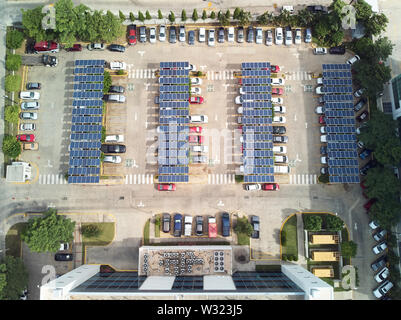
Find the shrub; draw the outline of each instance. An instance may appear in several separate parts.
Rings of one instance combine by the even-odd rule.
[[[175,23],[175,16],[174,12],[170,11],[170,13],[168,17],[169,21],[173,23],[174,21]]]
[[[135,21],[135,17],[133,13],[131,12],[129,13],[129,17],[132,23],[133,22]]]
[[[213,10],[210,15],[210,19],[215,19],[216,18],[216,14]]]
[[[161,11],[159,8],[158,13],[158,19],[163,19],[163,16]]]
[[[106,130],[105,126],[102,126],[101,135],[101,142],[104,143],[105,141],[106,134]]]
[[[181,15],[181,19],[182,21],[186,21],[187,19],[186,11],[183,9]]]
[[[108,93],[110,87],[112,83],[112,81],[110,73],[106,71],[104,71],[104,78],[103,83],[104,87],[103,89],[103,93]]]
[[[126,18],[122,11],[120,9],[119,13],[119,17],[122,22],[126,20]]]
[[[341,252],[342,256],[346,258],[355,257],[357,253],[357,244],[352,241],[341,242]]]
[[[197,21],[199,17],[198,16],[197,10],[195,9],[193,10],[192,19],[193,21]]]
[[[244,180],[244,176],[242,175],[235,175],[235,179],[236,183],[242,183]]]
[[[101,231],[98,225],[94,224],[89,224],[81,226],[80,231],[82,235],[88,238],[96,237],[100,235]]]
[[[326,217],[326,228],[330,231],[341,231],[344,227],[344,223],[342,219],[336,216],[329,214]]]
[[[237,7],[237,9],[236,7],[233,15],[233,19],[238,19],[241,11],[241,9]]]
[[[18,91],[20,90],[21,82],[21,77],[18,75],[7,75],[5,79],[5,90],[9,92]]]
[[[9,71],[16,71],[20,68],[21,64],[21,60],[22,60],[20,55],[13,54],[9,54],[6,58],[6,69]]]
[[[252,232],[253,232],[253,228],[249,221],[247,217],[237,218],[237,223],[234,229],[235,232],[238,233],[242,233],[248,235],[246,236],[251,236]]]
[[[145,20],[145,18],[142,12],[140,11],[138,11],[138,20],[141,20],[139,21],[144,22]]]
[[[18,157],[21,153],[21,142],[17,141],[15,137],[11,135],[4,135],[2,147],[3,153],[8,156],[14,159]]]
[[[309,231],[320,231],[321,229],[322,223],[322,219],[320,216],[316,215],[313,215],[308,214],[304,215],[304,229],[308,230]]]
[[[327,174],[321,174],[318,178],[319,182],[324,183],[329,183],[329,175]]]
[[[23,34],[20,31],[16,30],[10,30],[12,31],[8,31],[6,37],[6,47],[10,49],[16,49],[20,48],[24,38]]]
[[[298,261],[298,256],[294,255],[293,256],[293,261]]]
[[[203,10],[202,17],[203,20],[206,20],[207,19],[207,15],[206,10]]]
[[[152,18],[148,10],[147,10],[145,14],[146,15],[146,19],[148,20],[152,19]]]
[[[282,259],[283,261],[287,261],[287,255],[283,254],[285,255],[282,255]]]
[[[285,246],[287,242],[287,237],[286,232],[287,231],[283,230],[281,232],[281,245],[284,246]]]
[[[19,116],[19,107],[18,105],[14,105],[12,106],[6,106],[5,108],[5,112],[4,117],[7,122],[15,124],[18,124]]]
[[[120,69],[120,70],[117,71],[117,75],[124,75],[125,73],[125,71]]]

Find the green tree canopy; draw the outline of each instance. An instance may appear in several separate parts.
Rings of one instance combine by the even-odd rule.
[[[353,5],[356,10],[356,19],[365,22],[371,17],[373,13],[372,11],[372,7],[363,0],[358,0],[358,1],[353,4]]]
[[[239,14],[241,11],[241,9],[237,7],[236,7],[233,14],[233,19],[236,19],[237,20],[239,16]]]
[[[390,230],[392,225],[397,224],[400,218],[401,206],[398,199],[390,194],[383,199],[377,200],[371,207],[369,211],[369,215],[372,219],[376,221],[384,228]]]
[[[185,9],[183,9],[181,15],[181,19],[182,21],[186,21],[187,19],[187,17]]]
[[[344,227],[344,222],[340,217],[333,215],[329,214],[327,215],[326,216],[326,229],[330,231],[341,231]]]
[[[146,10],[146,14],[145,12],[146,18],[147,20],[151,20],[152,18],[148,10]]]
[[[4,117],[7,122],[15,124],[18,124],[19,118],[19,106],[17,105],[14,105],[10,106],[6,106],[5,108]]]
[[[141,20],[139,21],[144,22],[145,21],[145,17],[141,11],[138,11],[138,20]]]
[[[320,231],[322,226],[322,220],[321,216],[317,215],[309,214],[305,214],[303,215],[304,229],[305,229],[309,231]]]
[[[18,142],[14,136],[6,134],[3,139],[2,149],[4,154],[12,158],[12,159],[16,159],[21,153],[21,144],[19,141]]]
[[[8,32],[7,30],[6,41],[6,47],[10,49],[16,49],[20,48],[24,39],[24,37],[23,33],[17,30],[9,30]]]
[[[314,14],[305,8],[297,12],[296,16],[296,25],[302,27],[308,27],[315,24],[315,18]]]
[[[215,11],[212,11],[209,17],[211,19],[215,19],[216,18],[216,14]]]
[[[228,9],[225,14],[226,19],[230,20],[231,16],[230,10]]]
[[[253,228],[249,221],[247,217],[237,218],[237,223],[234,229],[235,232],[238,233],[243,233],[249,236],[251,236],[252,232],[253,232]]]
[[[369,20],[365,23],[365,28],[367,35],[372,35],[377,36],[383,32],[384,31],[385,31],[389,21],[385,14],[381,13],[382,14],[373,14]]]
[[[160,9],[158,11],[158,19],[163,19],[163,15]]]
[[[271,12],[267,11],[261,15],[257,17],[257,22],[260,24],[264,25],[268,25],[272,23],[273,21],[273,14]]]
[[[355,257],[357,253],[357,245],[355,242],[351,241],[346,241],[341,243],[341,252],[342,256],[348,258]]]
[[[9,92],[15,92],[20,90],[21,84],[21,76],[20,76],[16,74],[14,75],[10,74],[6,76],[5,81],[5,90]]]
[[[207,15],[206,10],[203,10],[202,15],[202,20],[206,20],[207,19]]]
[[[121,21],[122,22],[126,20],[126,18],[124,14],[120,9],[119,11],[119,17]]]
[[[133,22],[135,21],[135,16],[131,11],[129,14],[130,21]]]
[[[27,36],[34,39],[37,41],[43,40],[48,38],[48,33],[42,27],[42,20],[45,15],[42,11],[43,6],[39,6],[35,8],[27,10],[22,9],[22,23],[24,27],[24,30]]]
[[[245,11],[241,9],[240,14],[239,12],[238,18],[239,22],[238,22],[240,26],[248,25],[252,17],[251,13],[249,11]]]
[[[104,71],[103,89],[103,93],[108,93],[109,91],[110,86],[112,85],[112,81],[110,73],[108,71]]]
[[[199,17],[198,16],[197,10],[195,9],[194,8],[192,15],[192,19],[193,21],[197,21]]]
[[[367,196],[371,199],[385,199],[390,193],[393,197],[400,193],[401,189],[401,184],[398,178],[394,174],[393,169],[386,167],[376,167],[368,170],[364,183],[367,188],[365,192]]]
[[[40,217],[29,220],[28,225],[22,233],[22,239],[29,247],[32,252],[58,252],[61,243],[69,242],[73,241],[73,234],[75,226],[75,223],[69,219],[59,215],[57,215],[57,210],[53,209],[50,209]]]
[[[20,68],[22,60],[20,55],[14,54],[8,54],[6,57],[6,69],[10,71],[16,71]]]
[[[168,17],[168,18],[171,23],[175,22],[175,16],[174,12],[170,11],[170,13]]]
[[[372,63],[366,60],[361,60],[356,63],[353,67],[356,72],[354,77],[361,87],[366,88],[366,96],[376,96],[380,92],[382,92],[384,87],[384,83],[388,82],[391,78],[391,69],[383,63]]]
[[[21,259],[10,256],[6,256],[0,263],[0,300],[19,300],[20,296],[25,288],[27,288],[29,275]]]
[[[387,37],[381,38],[373,42],[372,38],[364,37],[355,42],[353,46],[353,51],[359,55],[363,59],[367,59],[371,64],[375,64],[381,61],[385,61],[391,54],[394,46],[391,42]]]
[[[225,26],[229,25],[230,21],[229,18],[227,18],[225,14],[223,14],[220,10],[218,14],[218,19],[219,21],[221,26]]]

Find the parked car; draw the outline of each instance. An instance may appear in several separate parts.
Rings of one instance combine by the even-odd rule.
[[[320,154],[325,155],[328,153],[327,146],[321,146],[320,149]]]
[[[72,261],[73,259],[73,254],[69,253],[56,253],[55,256],[55,260],[58,261]]]
[[[221,217],[222,229],[222,235],[223,237],[227,237],[230,236],[230,218],[229,213],[225,212],[224,212]]]
[[[20,126],[20,130],[23,131],[35,131],[36,129],[36,124],[32,123],[21,123]]]
[[[134,24],[129,24],[127,28],[128,34],[127,36],[128,40],[128,44],[131,45],[135,45],[137,42],[136,25]]]
[[[191,236],[192,232],[192,216],[186,215],[184,217],[184,235],[187,236]]]
[[[125,145],[117,144],[102,144],[101,147],[101,151],[104,153],[125,153],[126,151],[126,147]]]
[[[151,27],[150,29],[149,27],[149,42],[153,44],[156,43],[156,29],[155,27]]]
[[[354,106],[354,111],[357,112],[361,110],[367,102],[367,99],[365,98],[361,98]]]
[[[126,70],[126,66],[127,67],[125,62],[119,61],[111,61],[110,64],[110,69],[113,70]]]
[[[191,87],[191,94],[193,94],[200,95],[201,93],[202,92],[200,87]]]
[[[189,115],[190,123],[208,123],[208,117],[205,115],[191,115],[190,117]]]
[[[312,40],[312,33],[311,28],[306,28],[305,33],[305,43],[310,43]]]
[[[194,152],[200,152],[207,153],[208,151],[208,146],[200,145],[194,145],[192,146],[191,147],[191,151]]]
[[[215,46],[215,31],[214,29],[210,29],[209,31],[208,29],[208,45],[211,46]]]
[[[174,216],[174,236],[177,237],[181,237],[182,231],[182,215],[178,213],[177,212]]]
[[[123,86],[116,86],[112,85],[111,87],[110,85],[109,92],[110,93],[124,93],[125,89]]]
[[[372,250],[376,255],[381,253],[387,249],[387,245],[386,242],[382,242],[378,244],[373,247]]]
[[[124,135],[107,135],[105,138],[105,142],[110,143],[120,143],[124,142]]]
[[[286,118],[283,116],[274,116],[272,122],[274,123],[278,123],[282,124],[286,123]]]
[[[176,43],[177,39],[177,33],[176,28],[175,26],[171,26],[169,30],[169,43]]]
[[[29,90],[40,90],[41,88],[41,83],[35,82],[28,82],[26,85],[26,89]]]
[[[162,218],[162,229],[164,233],[169,233],[170,231],[171,221],[171,217],[169,213],[163,213]]]
[[[388,280],[385,281],[385,282],[374,290],[373,289],[373,294],[376,298],[380,298],[384,297],[393,286],[394,286],[393,283]]]
[[[273,45],[273,33],[271,29],[267,29],[269,30],[266,30],[265,35],[265,43],[268,47],[269,46]]]
[[[146,27],[144,26],[140,26],[139,29],[139,40],[141,43],[145,43],[147,40]]]
[[[279,184],[275,183],[264,183],[262,186],[262,190],[267,191],[276,191],[280,189]]]
[[[22,149],[25,150],[38,150],[39,148],[39,147],[38,143],[34,142],[33,143],[29,142],[24,142],[26,143],[22,143]]]
[[[315,108],[315,112],[318,114],[323,114],[325,113],[325,109],[324,106],[318,106]]]
[[[194,45],[195,43],[195,32],[194,30],[190,30],[188,33],[188,44],[190,45]]]
[[[345,54],[346,50],[344,46],[335,46],[337,47],[333,47],[329,48],[329,53],[332,54],[337,54],[341,55]]]
[[[186,33],[185,26],[180,26],[179,29],[179,41],[181,42],[185,42],[186,40]]]
[[[374,232],[373,237],[375,241],[379,241],[378,242],[383,240],[387,234],[387,231],[384,229],[379,229],[375,234]]]
[[[327,49],[322,47],[316,47],[318,48],[314,48],[313,53],[316,55],[323,55],[327,54]]]
[[[125,47],[123,45],[115,44],[111,44],[108,46],[108,50],[112,51],[113,52],[121,52],[121,53],[125,52]]]
[[[285,134],[286,132],[286,127],[284,126],[274,126],[272,127],[273,129],[273,134]]]
[[[235,31],[234,27],[229,27],[228,30],[228,34],[227,38],[228,42],[234,42],[235,35]]]
[[[371,207],[376,201],[376,199],[370,199],[369,201],[364,204],[364,208],[368,211],[369,211]]]
[[[159,30],[159,41],[164,42],[166,39],[166,26],[164,25],[160,25]]]
[[[370,221],[369,226],[372,230],[375,230],[381,226],[375,221]]]
[[[285,32],[285,45],[287,45],[287,46],[292,44],[292,31],[290,27],[286,27]]]
[[[328,174],[328,168],[326,167],[321,167],[320,172],[322,175]]]
[[[273,109],[274,112],[277,113],[283,114],[286,113],[286,107],[282,106],[274,106]]]
[[[377,283],[381,283],[386,280],[388,279],[390,273],[388,268],[387,267],[383,267],[374,277],[374,278]]]
[[[380,269],[387,265],[388,260],[387,255],[383,255],[374,261],[371,265],[372,270],[375,272]]]
[[[157,187],[158,191],[175,191],[176,189],[176,185],[173,183],[169,183],[165,184],[158,184]]]
[[[193,127],[189,127],[189,132],[192,133],[201,133],[202,131],[202,127],[198,126],[191,126]]]
[[[244,28],[241,26],[239,26],[237,30],[237,42],[239,43],[243,43],[244,41]]]
[[[20,114],[20,118],[24,120],[37,120],[38,116],[36,112],[23,112],[21,113]]]
[[[254,41],[254,31],[252,26],[250,26],[248,27],[247,36],[247,42],[249,43],[253,43]]]
[[[196,216],[195,219],[195,231],[196,235],[201,236],[203,235],[203,216]]]
[[[360,57],[357,55],[354,56],[348,60],[347,61],[346,63],[351,65],[355,63],[360,60]]]
[[[191,80],[191,85],[201,85],[202,83],[202,79],[198,77],[192,77]]]
[[[255,29],[256,33],[256,44],[262,44],[263,42],[263,33],[262,28],[259,27]]]
[[[274,135],[272,140],[274,144],[275,143],[287,143],[288,141],[288,136],[280,136]]]
[[[259,239],[260,233],[260,220],[259,216],[254,215],[252,216],[251,217],[251,223],[253,230],[251,236],[251,237],[255,239]]]
[[[307,10],[313,13],[320,13],[327,14],[328,12],[328,8],[326,6],[316,5],[311,5],[306,7]]]
[[[319,124],[326,124],[325,120],[325,116],[324,115],[320,115],[322,116],[319,116]]]
[[[273,87],[271,93],[271,94],[278,95],[282,95],[284,93],[284,89],[282,88]]]
[[[104,156],[103,162],[106,163],[112,163],[117,164],[121,163],[122,160],[120,156]]]
[[[218,32],[218,42],[220,43],[224,43],[225,39],[225,31],[224,27],[219,27]]]
[[[203,155],[200,155],[196,156],[192,156],[191,161],[192,159],[192,163],[207,163],[207,157]]]
[[[261,185],[257,183],[253,184],[245,184],[244,187],[245,190],[250,191],[261,190]]]
[[[358,89],[356,92],[355,90],[354,96],[357,98],[361,97],[362,95],[365,91],[365,89],[363,88]]]
[[[272,103],[275,104],[283,104],[283,100],[284,102],[283,98],[279,97],[272,97],[271,100]]]
[[[17,135],[16,138],[18,141],[25,142],[34,142],[35,140],[35,135],[33,134],[19,134],[21,135]]]
[[[104,98],[105,101],[110,102],[124,103],[126,100],[125,96],[120,94],[108,94],[110,95],[105,95]]]
[[[189,103],[192,104],[202,104],[204,102],[204,98],[200,96],[191,96],[189,99]]]
[[[300,28],[296,28],[295,30],[295,34],[294,43],[297,44],[301,44],[302,40],[302,33]]]
[[[367,119],[369,114],[369,113],[367,110],[363,112],[358,116],[356,117],[357,121],[361,122]]]
[[[192,135],[190,136],[189,137],[189,143],[197,143],[202,144],[204,141],[204,136]]]
[[[359,155],[360,159],[364,160],[365,159],[372,153],[372,150],[368,149],[365,148]]]
[[[285,146],[273,146],[272,151],[273,149],[273,153],[284,154],[288,153],[287,152],[287,147]]]
[[[275,31],[275,41],[276,45],[282,45],[283,43],[283,30],[280,26],[280,28],[276,28]]]
[[[21,91],[20,94],[20,98],[23,99],[29,99],[36,100],[40,99],[40,93],[35,91]]]
[[[88,44],[87,49],[91,51],[94,50],[100,51],[105,50],[105,46],[104,43],[90,43],[92,44]]]
[[[206,29],[202,27],[200,29],[199,27],[198,40],[200,42],[205,42],[206,40]]]

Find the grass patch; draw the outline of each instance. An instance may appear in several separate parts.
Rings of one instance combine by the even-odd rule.
[[[107,222],[103,223],[82,223],[82,226],[87,225],[96,225],[99,227],[100,231],[99,235],[94,237],[86,237],[82,234],[82,241],[84,245],[93,246],[104,246],[109,244],[113,241],[115,232],[115,223],[113,222]]]
[[[247,234],[243,233],[237,233],[238,245],[250,245],[250,238]]]
[[[27,223],[17,223],[10,228],[5,238],[6,255],[16,257],[21,257],[21,244],[22,246],[21,237],[21,233],[23,230],[27,225]]]
[[[297,217],[295,214],[290,218],[288,219],[282,229],[281,234],[282,252],[282,256],[291,256],[295,255],[298,259],[298,255],[297,232]]]
[[[261,272],[265,271],[276,272],[280,272],[281,270],[281,265],[255,265],[255,271],[261,271]]]
[[[161,216],[162,215],[158,214],[155,219],[155,237],[158,238],[160,237],[160,233],[161,221]]]
[[[149,245],[150,228],[150,219],[148,219],[146,223],[145,222],[143,237],[143,245]]]

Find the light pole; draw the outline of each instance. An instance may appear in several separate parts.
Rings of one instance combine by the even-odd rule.
[[[18,103],[13,100],[6,95],[4,95],[2,96],[15,104],[19,105],[18,104]]]

